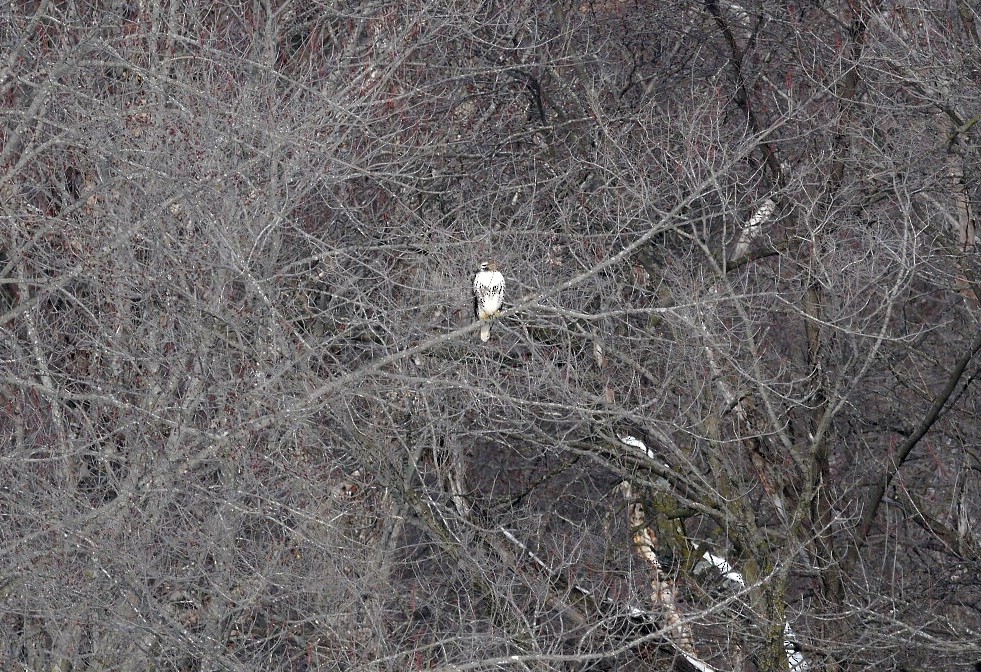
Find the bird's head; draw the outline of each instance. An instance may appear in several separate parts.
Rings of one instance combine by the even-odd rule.
[[[492,271],[490,272],[496,271],[496,263],[493,261],[485,261],[480,264],[481,271]]]

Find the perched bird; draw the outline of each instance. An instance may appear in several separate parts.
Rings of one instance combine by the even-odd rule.
[[[475,317],[482,322],[480,333],[481,342],[489,342],[491,325],[490,321],[499,314],[503,304],[505,281],[503,275],[496,269],[496,265],[492,260],[480,264],[480,270],[475,276],[473,285]]]

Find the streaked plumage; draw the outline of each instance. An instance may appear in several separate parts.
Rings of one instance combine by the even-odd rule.
[[[480,339],[486,343],[490,337],[490,321],[497,316],[503,305],[505,282],[503,275],[497,270],[494,262],[490,261],[481,263],[480,270],[475,276],[473,286],[475,305],[475,317],[481,321]]]

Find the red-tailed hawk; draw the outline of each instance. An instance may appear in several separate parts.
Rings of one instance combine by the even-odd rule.
[[[496,264],[492,261],[481,263],[480,268],[474,279],[473,287],[475,302],[475,317],[482,322],[480,333],[481,342],[488,342],[490,337],[491,320],[499,314],[503,304],[505,281],[503,275],[496,270]]]

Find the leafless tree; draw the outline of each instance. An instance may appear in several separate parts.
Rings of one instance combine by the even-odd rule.
[[[0,433],[0,668],[32,670],[354,670],[603,669],[758,670],[958,669],[981,660],[980,514],[981,320],[978,243],[979,16],[971,3],[588,1],[454,3],[323,0],[72,2],[37,0],[0,8]],[[484,344],[471,310],[472,274],[490,257],[507,277],[507,305]]]

